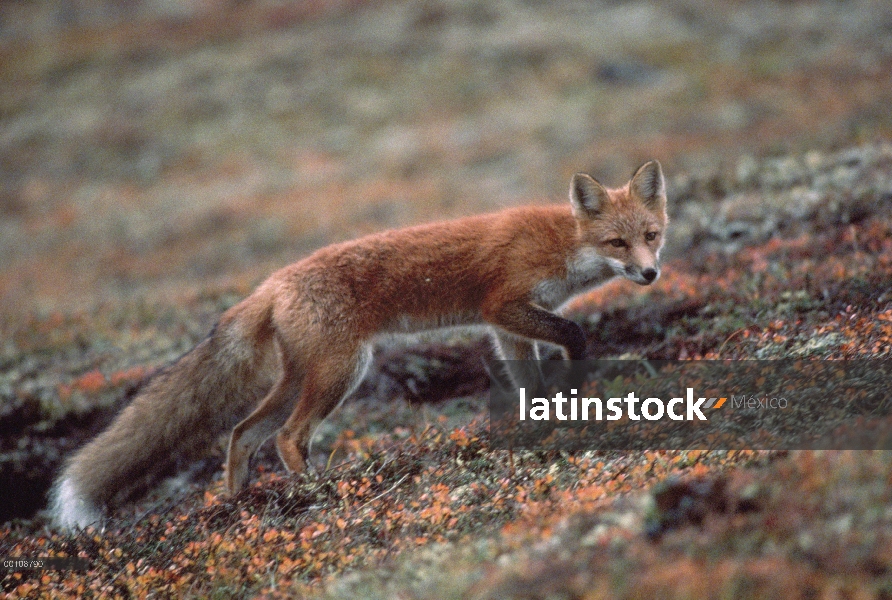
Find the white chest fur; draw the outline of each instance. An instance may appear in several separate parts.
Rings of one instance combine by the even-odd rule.
[[[583,248],[572,258],[567,262],[567,275],[563,278],[552,278],[544,280],[537,285],[533,292],[533,301],[547,309],[554,309],[562,305],[573,296],[602,284],[621,273],[624,266],[618,261],[601,255],[592,248]]]

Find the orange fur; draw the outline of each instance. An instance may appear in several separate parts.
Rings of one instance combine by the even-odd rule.
[[[132,496],[163,471],[197,454],[251,407],[255,409],[232,429],[225,476],[229,492],[236,493],[247,479],[249,459],[263,441],[277,433],[277,448],[285,466],[293,472],[305,469],[307,445],[316,426],[357,386],[369,361],[371,341],[379,335],[409,333],[447,326],[484,324],[492,327],[504,358],[535,359],[537,341],[561,346],[569,359],[583,359],[586,339],[580,326],[553,312],[572,296],[620,275],[646,285],[659,275],[658,257],[666,224],[664,179],[658,162],[644,164],[624,188],[608,190],[587,175],[576,174],[571,185],[570,205],[516,208],[496,213],[384,232],[324,248],[272,274],[256,291],[224,314],[210,338],[151,380],[109,428],[70,459],[55,489],[54,506],[57,522],[66,527],[82,527]]]

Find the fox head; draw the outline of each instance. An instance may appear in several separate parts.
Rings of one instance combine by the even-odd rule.
[[[656,281],[660,274],[659,255],[664,239],[664,231],[667,224],[665,182],[660,163],[653,160],[639,167],[626,186],[616,189],[607,189],[590,176],[582,173],[574,175],[570,189],[570,198],[574,216],[577,221],[581,252],[606,263],[615,275],[624,277],[642,285],[648,285]]]

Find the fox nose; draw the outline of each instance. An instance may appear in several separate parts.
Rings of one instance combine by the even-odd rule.
[[[644,279],[649,283],[653,282],[657,278],[658,272],[652,268],[648,268],[643,270],[641,274]]]

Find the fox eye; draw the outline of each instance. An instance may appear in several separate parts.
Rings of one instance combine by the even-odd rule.
[[[646,241],[654,241],[657,237],[658,233],[656,232],[649,232],[645,234],[645,237]]]
[[[626,246],[626,245],[625,241],[619,238],[615,238],[608,241],[608,243],[612,246],[616,248],[621,248]]]

